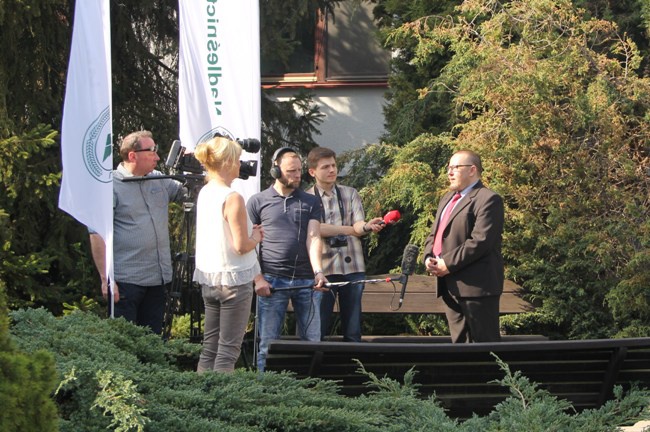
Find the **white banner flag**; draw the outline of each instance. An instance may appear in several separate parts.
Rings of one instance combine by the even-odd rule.
[[[106,242],[106,275],[112,275],[113,200],[112,195],[112,134],[110,34],[109,0],[84,0],[75,2],[75,15],[63,114],[61,138],[61,148],[63,173],[58,207],[98,233]]]
[[[207,140],[218,134],[234,139],[260,139],[261,129],[261,110],[260,106],[261,88],[259,53],[259,11],[258,0],[179,0],[180,39],[179,44],[179,110],[180,138],[183,146],[192,149],[199,143]],[[234,180],[233,187],[247,199],[260,189],[259,162],[259,153],[243,152],[241,159],[245,161],[253,160],[258,162],[257,175],[246,180]]]

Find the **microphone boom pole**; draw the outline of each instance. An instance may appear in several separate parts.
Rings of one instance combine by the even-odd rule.
[[[419,252],[419,248],[412,244],[408,244],[405,248],[402,263],[402,274],[397,277],[390,277],[378,279],[368,279],[351,282],[347,281],[343,282],[329,282],[323,285],[326,287],[340,287],[354,283],[365,283],[398,282],[402,284],[402,287],[400,296],[398,309],[402,305],[406,290],[406,286],[408,281],[408,276],[414,273],[415,268]],[[308,284],[306,285],[292,286],[286,287],[272,288],[270,289],[271,293],[283,291],[288,291],[307,288],[312,288],[315,284]]]

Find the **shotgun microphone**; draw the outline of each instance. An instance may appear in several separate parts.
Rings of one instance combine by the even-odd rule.
[[[166,159],[165,164],[168,167],[174,167],[177,163],[180,157],[182,157],[185,151],[185,147],[183,147],[180,140],[174,140],[171,146],[170,150]]]
[[[402,284],[402,288],[399,300],[399,307],[401,307],[405,295],[408,277],[414,273],[418,258],[419,252],[419,247],[415,245],[411,244],[407,244],[404,250],[403,254],[402,265],[401,263],[402,276],[400,277],[400,281]]]

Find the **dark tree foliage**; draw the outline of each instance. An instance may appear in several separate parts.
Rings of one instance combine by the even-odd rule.
[[[574,0],[573,3],[578,7],[582,8],[588,12],[588,16],[603,19],[617,23],[620,33],[628,36],[636,43],[643,58],[639,70],[639,74],[646,77],[650,76],[650,2],[643,0],[619,0],[615,1],[607,0]]]
[[[115,144],[119,145],[119,138],[135,130],[147,129],[152,131],[163,152],[167,151],[172,141],[178,137],[178,1],[170,1],[132,0],[127,2],[111,0],[110,4],[111,24],[111,48],[112,66],[113,130],[115,137]]]
[[[4,138],[30,130],[42,123],[58,127],[61,120],[61,108],[70,32],[70,19],[72,7],[67,0],[7,0],[0,3],[0,39],[2,43],[2,54],[0,58],[0,137]]]
[[[90,271],[81,239],[85,230],[57,209],[60,160],[56,129],[60,125],[65,76],[70,37],[70,21],[72,6],[64,0],[34,0],[28,1],[7,1],[0,3],[0,39],[3,45],[0,61],[0,189],[0,256],[0,279],[6,283],[9,308],[47,303],[53,310],[59,309],[62,300],[79,296],[79,287],[88,283]]]
[[[419,90],[427,87],[431,80],[438,75],[449,59],[448,54],[440,50],[429,56],[425,62],[413,62],[416,46],[415,41],[407,39],[396,39],[391,36],[391,30],[420,17],[432,15],[443,18],[454,14],[454,8],[462,2],[458,0],[373,0],[377,5],[373,11],[380,31],[382,43],[395,54],[391,62],[391,73],[388,81],[389,87],[386,96],[388,102],[384,110],[386,130],[385,141],[398,145],[404,145],[423,133],[438,133],[449,130],[454,113],[450,106],[448,94],[444,93],[429,93],[420,98]]]

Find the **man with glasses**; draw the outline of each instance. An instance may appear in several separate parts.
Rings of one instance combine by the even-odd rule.
[[[424,261],[427,271],[437,277],[437,294],[445,302],[445,312],[449,324],[452,342],[496,342],[500,340],[499,323],[499,301],[504,281],[504,268],[501,250],[504,219],[504,205],[501,197],[481,183],[482,166],[480,156],[471,150],[457,151],[451,158],[447,170],[451,190],[441,199],[433,226],[425,244]]]
[[[139,325],[148,327],[158,335],[162,332],[166,287],[172,280],[172,268],[168,224],[168,205],[170,201],[180,201],[185,193],[182,184],[172,179],[150,179],[163,174],[155,169],[160,158],[157,153],[158,148],[149,131],[138,131],[128,135],[121,141],[120,152],[121,162],[113,173],[113,212],[114,226],[113,241],[114,281],[110,281],[113,292],[115,317],[122,317]],[[90,228],[90,239],[92,255],[101,278],[101,288],[103,297],[108,299],[108,282],[104,276],[105,262],[105,242],[99,235]],[[137,181],[123,181],[125,178],[144,178]]]

